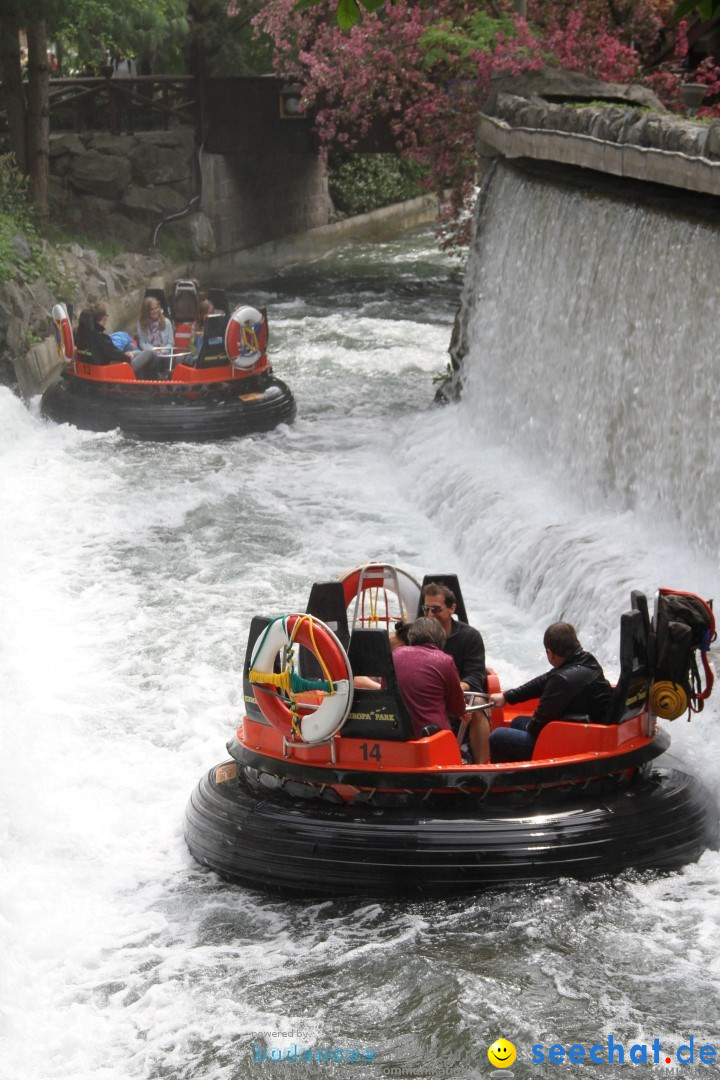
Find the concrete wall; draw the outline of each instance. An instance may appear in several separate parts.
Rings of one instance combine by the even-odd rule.
[[[201,154],[202,188],[201,210],[209,220],[215,239],[215,253],[224,253],[250,247],[327,224],[330,218],[331,204],[325,171],[317,153],[284,153],[280,151],[263,152],[260,147],[255,154]]]

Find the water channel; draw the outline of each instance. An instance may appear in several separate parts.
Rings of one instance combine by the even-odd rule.
[[[289,903],[228,885],[192,863],[181,836],[185,803],[200,774],[222,758],[242,705],[240,669],[253,613],[303,608],[310,581],[327,579],[368,558],[383,558],[414,572],[456,570],[472,620],[483,631],[490,660],[508,685],[543,669],[542,629],[554,617],[572,618],[584,643],[616,675],[618,619],[633,589],[671,585],[712,594],[718,566],[678,530],[595,492],[570,471],[563,481],[531,443],[511,433],[522,417],[499,403],[498,379],[483,379],[482,357],[493,345],[479,326],[466,397],[459,406],[432,407],[432,374],[443,368],[462,279],[424,230],[383,245],[353,245],[314,265],[261,283],[247,300],[270,309],[272,362],[298,395],[296,425],[246,440],[206,446],[141,444],[49,423],[0,389],[1,583],[0,673],[4,706],[0,785],[0,1077],[30,1080],[244,1080],[271,1072],[333,1078],[488,1076],[487,1045],[504,1035],[518,1047],[518,1060],[504,1075],[524,1080],[553,1070],[530,1062],[533,1044],[660,1043],[672,1051],[690,1039],[718,1046],[720,855],[711,852],[681,873],[509,889],[452,901]],[[712,702],[699,719],[673,725],[674,746],[718,794],[718,709]],[[257,1048],[295,1045],[372,1052],[373,1062],[256,1063]],[[670,1076],[670,1066],[647,1064],[642,1075]],[[565,1065],[563,1076],[585,1077],[589,1065]]]

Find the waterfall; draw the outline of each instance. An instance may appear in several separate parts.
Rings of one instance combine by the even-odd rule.
[[[720,364],[718,229],[711,223],[623,200],[616,195],[571,188],[501,163],[494,171],[479,202],[460,316],[464,407],[491,420],[497,437],[553,476],[558,492],[578,496],[589,510],[633,513],[679,535],[687,546],[714,558],[720,545],[720,403],[718,399]]]

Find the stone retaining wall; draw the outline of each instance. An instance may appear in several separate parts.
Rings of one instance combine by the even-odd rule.
[[[52,208],[68,226],[86,235],[91,224],[91,236],[99,235],[105,222],[109,235],[137,248],[152,244],[156,229],[165,218],[184,214],[161,227],[196,256],[216,251],[216,240],[214,231],[199,202],[200,178],[193,128],[179,126],[170,130],[117,136],[96,132],[54,135],[50,138],[50,195]]]
[[[637,87],[610,86],[564,73],[562,79],[556,72],[555,77],[498,89],[490,96],[479,119],[478,150],[481,160],[498,156],[531,159],[580,167],[617,176],[713,195],[720,195],[720,120],[707,124],[670,114],[646,90],[639,101]]]

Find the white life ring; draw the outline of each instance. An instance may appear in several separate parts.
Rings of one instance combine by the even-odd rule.
[[[250,306],[240,306],[231,315],[227,325],[225,336],[225,350],[232,364],[238,367],[248,369],[254,366],[262,356],[264,348],[263,336],[264,318],[260,311]]]
[[[52,307],[53,332],[59,357],[63,363],[72,363],[75,359],[75,347],[72,329],[67,310],[63,304],[57,303]]]
[[[309,614],[289,614],[275,618],[260,636],[251,659],[249,677],[258,706],[266,719],[287,738],[293,738],[308,744],[325,742],[340,730],[350,710],[353,681],[349,661],[342,644],[326,624]],[[319,661],[324,678],[318,680],[306,680],[296,673],[294,648],[298,645],[305,646]],[[278,653],[282,653],[282,671],[278,674],[273,671]]]

